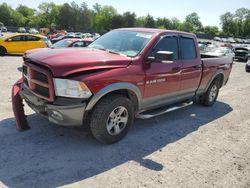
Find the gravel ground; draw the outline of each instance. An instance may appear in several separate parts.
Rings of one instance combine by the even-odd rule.
[[[204,107],[195,105],[154,118],[147,120],[136,120],[127,137],[117,144],[111,145],[102,145],[98,143],[87,133],[82,130],[64,128],[50,123],[44,118],[27,108],[28,120],[32,128],[28,131],[22,132],[16,132],[12,111],[10,94],[12,85],[21,75],[18,69],[22,63],[21,57],[15,56],[0,57],[0,110],[0,187],[47,187],[57,187],[61,186],[70,187],[171,187],[205,187],[246,188],[250,187],[250,99],[249,95],[250,89],[250,74],[245,73],[244,68],[245,64],[236,62],[233,69],[229,82],[220,92],[218,100],[213,107]]]

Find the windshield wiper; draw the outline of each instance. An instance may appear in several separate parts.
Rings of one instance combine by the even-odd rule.
[[[128,55],[117,52],[107,49],[103,49],[106,51],[110,53],[124,56],[126,56]]]

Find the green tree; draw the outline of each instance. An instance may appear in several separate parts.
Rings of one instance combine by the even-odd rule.
[[[191,28],[191,24],[193,28],[193,31],[198,32],[202,30],[202,24],[200,20],[200,18],[197,13],[194,12],[186,16],[185,21],[183,24],[185,24],[185,27],[187,27]]]
[[[250,37],[250,16],[248,17],[244,20],[242,25],[243,29],[243,36],[248,37]]]
[[[115,15],[117,15],[117,12],[115,8],[111,6],[105,6],[101,8],[100,12],[96,14],[95,19],[95,26],[98,31],[104,31],[102,30],[109,31],[111,28],[112,30],[112,20]]]
[[[12,12],[13,14],[13,9],[8,5],[6,4],[8,3],[2,3],[0,6],[0,22],[4,23],[3,24],[8,26],[12,24],[13,23]]]
[[[208,34],[215,35],[219,34],[219,30],[218,27],[214,26],[205,26],[204,29],[204,33]]]
[[[136,26],[139,27],[144,27],[145,23],[145,17],[143,16],[139,17],[136,19]]]
[[[123,17],[122,26],[123,27],[134,27],[136,24],[136,14],[134,13],[129,12],[125,12],[122,16]]]
[[[48,27],[52,27],[50,26],[56,22],[57,15],[58,17],[59,11],[58,6],[56,6],[53,2],[47,3],[49,2],[43,2],[38,6],[39,10],[39,11],[41,18],[43,24],[41,25]]]
[[[71,30],[73,29],[73,26],[71,26],[75,24],[71,23],[73,22],[71,21],[75,19],[73,19],[75,14],[72,8],[68,3],[64,3],[59,9],[58,17],[56,22],[58,26],[62,29]]]
[[[189,32],[194,32],[195,30],[195,28],[193,24],[189,22],[185,21],[181,24],[180,24],[178,29],[182,31]]]
[[[236,36],[237,32],[237,24],[234,19],[234,15],[232,13],[228,12],[226,12],[226,13],[220,16],[220,18],[222,26],[222,30],[224,34],[229,36],[231,35]]]
[[[114,29],[120,28],[123,27],[123,16],[121,15],[116,15],[114,16],[113,16],[112,21],[111,25],[112,24],[111,28]]]
[[[149,14],[145,17],[145,20],[144,27],[151,28],[155,28],[156,26],[154,18]]]
[[[175,17],[171,19],[172,25],[172,29],[175,30],[179,29],[179,28],[181,24],[180,20],[177,18]]]
[[[165,18],[157,18],[156,22],[156,26],[159,28],[164,29],[171,29],[169,30],[173,29],[173,25],[171,20],[167,18],[163,17]]]

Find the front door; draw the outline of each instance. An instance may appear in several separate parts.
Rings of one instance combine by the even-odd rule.
[[[180,94],[181,85],[180,87],[181,79],[181,61],[179,57],[179,51],[178,36],[170,35],[166,35],[168,36],[163,36],[151,51],[149,55],[151,57],[155,56],[156,52],[161,51],[169,51],[173,52],[174,58],[173,63],[168,64],[157,61],[144,62],[145,72],[146,76],[145,77],[145,87],[143,105],[144,109],[160,106],[165,104],[174,102]]]
[[[13,37],[12,37],[6,40],[6,46],[8,53],[23,53],[26,45],[25,36],[23,35],[18,35]]]

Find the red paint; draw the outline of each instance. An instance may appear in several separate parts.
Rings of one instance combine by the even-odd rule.
[[[21,98],[19,94],[20,90],[20,85],[23,81],[24,80],[20,79],[14,85],[12,89],[12,105],[13,111],[15,116],[16,124],[17,129],[21,131],[26,130],[28,130],[30,128],[27,121],[24,111],[23,103],[23,99]]]
[[[52,80],[53,77],[67,78],[84,82],[94,94],[112,83],[123,82],[128,82],[133,84],[139,88],[142,96],[142,100],[152,97],[156,97],[161,95],[190,92],[195,94],[195,91],[199,88],[206,88],[209,82],[219,68],[224,72],[224,82],[228,79],[232,66],[224,67],[230,63],[227,59],[223,58],[201,60],[196,37],[195,35],[187,33],[155,29],[135,28],[131,28],[129,29],[122,29],[143,32],[149,32],[153,34],[153,38],[141,52],[137,57],[133,58],[115,54],[100,50],[87,48],[44,49],[40,50],[36,50],[25,54],[25,59],[32,62],[35,62],[35,65],[30,64],[30,66],[47,75],[49,80],[50,80],[49,87],[51,94],[51,98],[45,98],[34,92],[33,94],[43,98],[52,103],[54,99],[54,92]],[[148,62],[147,57],[152,48],[160,38],[160,37],[167,34],[184,35],[193,38],[196,44],[197,58],[192,60],[178,60],[171,64],[155,63]],[[22,121],[20,124],[20,119],[21,115],[17,113],[17,109],[21,108],[19,97],[15,98],[19,93],[18,85],[15,85],[13,89],[13,108],[18,124],[22,127]],[[164,79],[159,82],[151,84],[146,83],[158,79]]]

